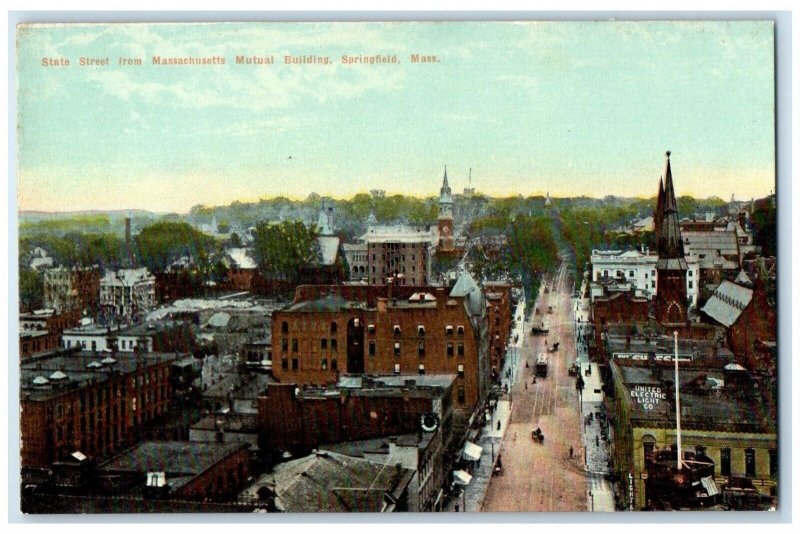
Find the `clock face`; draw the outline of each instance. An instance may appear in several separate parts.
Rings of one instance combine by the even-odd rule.
[[[445,226],[442,229],[442,233],[446,235],[449,234],[450,230],[449,227]]]
[[[437,429],[439,423],[439,419],[437,415],[433,413],[426,413],[421,416],[421,427],[423,431],[427,432],[431,432]]]

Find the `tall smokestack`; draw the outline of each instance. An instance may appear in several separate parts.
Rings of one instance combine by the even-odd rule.
[[[126,250],[128,258],[129,267],[134,267],[134,261],[132,249],[131,244],[131,217],[126,215],[125,220],[125,240]]]

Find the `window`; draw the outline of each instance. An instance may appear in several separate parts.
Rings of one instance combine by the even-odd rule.
[[[608,277],[609,274],[608,270],[604,270],[603,272],[603,276],[606,277]]]
[[[420,357],[424,357],[425,355],[425,342],[421,340],[418,344],[418,356]]]
[[[770,476],[775,477],[778,473],[778,457],[776,449],[771,449],[768,451],[769,455],[769,470]]]
[[[651,287],[654,288],[656,287],[656,283],[654,279],[652,282],[651,280]]]
[[[282,323],[281,329],[282,333],[288,333],[289,331],[289,329],[288,322],[284,321]]]
[[[395,342],[394,345],[394,356],[399,357],[401,352],[401,347],[399,342]]]
[[[295,337],[295,339],[292,339],[292,352],[298,352],[298,341]]]
[[[749,448],[745,450],[745,474],[747,477],[754,478],[756,475],[756,466],[755,449]]]
[[[634,272],[633,270],[629,270],[629,277],[634,277]]]
[[[656,276],[656,272],[655,270],[651,270],[651,276],[655,277]]]
[[[457,393],[457,397],[458,403],[463,405],[465,402],[465,389],[463,386],[459,386]]]
[[[330,347],[331,351],[336,352],[338,349],[338,344],[337,339],[333,338],[330,341]]]
[[[375,356],[376,354],[376,345],[374,341],[370,341],[368,346],[368,350],[369,356]]]
[[[368,332],[370,335],[374,335],[375,333],[375,325],[370,323],[367,328]]]
[[[297,358],[292,358],[292,370],[298,370],[299,366],[299,362]]]
[[[327,370],[328,366],[328,363],[327,358],[322,358],[321,363],[321,369],[323,370]]]
[[[338,326],[336,322],[331,322],[330,329],[330,333],[333,335],[337,333]]]
[[[495,315],[495,319],[494,321],[496,326],[500,324],[500,319],[499,315]]]
[[[463,343],[458,343],[457,348],[457,352],[458,356],[464,356],[465,354],[465,348]]]
[[[400,365],[399,363],[395,363],[394,366],[394,374],[400,374]]]
[[[688,277],[692,277],[693,276],[693,272],[692,270],[688,270],[688,274],[687,275]]]
[[[424,375],[425,373],[425,365],[423,364],[419,364],[418,373],[420,375]]]
[[[463,336],[464,334],[464,326],[462,325],[458,325],[457,328],[457,333],[459,336]]]
[[[327,340],[326,338],[322,338],[320,341],[321,350],[327,350]]]
[[[281,340],[281,344],[282,352],[284,352],[284,353],[288,351],[288,339],[285,339],[285,338]]]
[[[461,378],[465,377],[464,376],[464,366],[463,364],[459,364],[458,367],[458,376]]]
[[[422,325],[418,325],[418,336],[421,337],[425,337],[425,327]]]
[[[691,289],[693,288],[693,281],[689,280],[688,283],[688,288]]]
[[[283,358],[281,362],[282,371],[283,370],[288,370],[288,360],[287,358]]]
[[[723,476],[731,476],[731,452],[730,448],[723,448],[720,452],[720,474]]]
[[[645,465],[653,461],[654,457],[654,449],[656,440],[652,435],[647,435],[642,437],[644,455]]]
[[[331,370],[335,371],[338,370],[338,365],[337,358],[336,360],[335,358],[331,360]]]
[[[451,336],[453,333],[453,326],[451,325],[446,325],[445,330],[445,335],[447,336]]]
[[[453,356],[453,344],[452,342],[448,342],[447,345],[447,356]]]
[[[393,334],[396,336],[400,336],[401,334],[401,330],[399,325],[395,324],[393,327]]]

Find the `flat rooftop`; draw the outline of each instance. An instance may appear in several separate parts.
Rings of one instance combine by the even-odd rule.
[[[103,363],[104,359],[111,357],[110,353],[58,351],[48,355],[24,360],[20,366],[20,386],[22,395],[26,400],[40,401],[59,396],[66,392],[85,387],[91,382],[101,383],[108,380],[112,371],[117,374],[127,374],[135,371],[138,365],[148,367],[163,362],[170,362],[185,357],[187,354],[165,353],[150,353],[139,355],[128,353],[118,353],[113,357],[114,363]]]

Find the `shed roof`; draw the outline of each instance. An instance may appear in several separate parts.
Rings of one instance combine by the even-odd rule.
[[[719,285],[702,309],[707,315],[724,326],[729,327],[737,321],[742,312],[752,300],[753,290],[733,283],[726,280]]]

